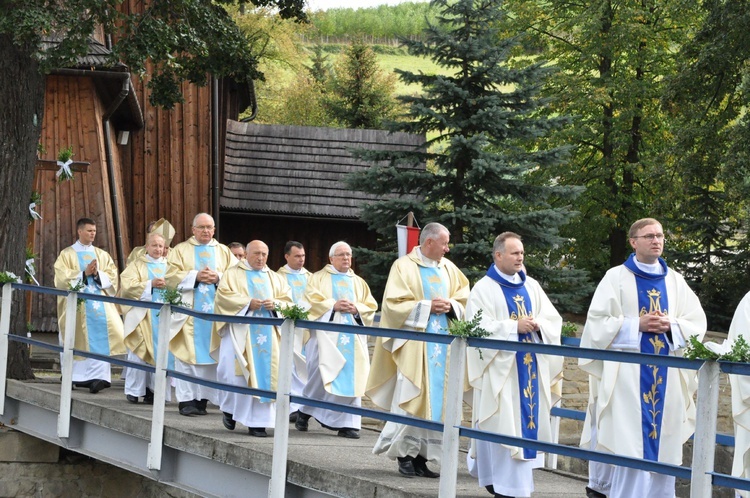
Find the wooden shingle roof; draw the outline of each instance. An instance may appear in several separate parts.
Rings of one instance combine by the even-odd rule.
[[[262,125],[229,120],[227,126],[224,180],[220,204],[222,209],[242,212],[347,219],[359,219],[361,204],[377,197],[348,189],[343,179],[349,173],[371,167],[371,163],[352,158],[351,149],[358,148],[400,150],[412,150],[424,146],[425,136],[402,133],[390,133],[380,130],[346,129],[277,125]]]

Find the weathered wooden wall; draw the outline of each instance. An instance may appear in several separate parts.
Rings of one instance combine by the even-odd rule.
[[[269,247],[268,266],[275,271],[286,263],[282,252],[287,241],[296,240],[305,246],[307,269],[314,272],[329,264],[328,253],[332,243],[342,240],[353,246],[373,247],[375,243],[375,234],[368,230],[365,223],[353,220],[334,220],[272,216],[261,214],[251,214],[223,212],[222,217],[223,229],[219,239],[221,243],[239,242],[245,244],[254,239],[263,240]],[[353,260],[353,269],[357,273],[357,260]]]
[[[47,151],[40,159],[55,160],[60,149],[73,145],[73,161],[90,162],[86,173],[75,173],[73,181],[58,182],[54,170],[37,168],[34,187],[42,196],[42,202],[37,210],[43,218],[33,223],[31,239],[37,259],[37,278],[41,285],[54,286],[54,262],[61,250],[76,241],[76,221],[82,217],[89,217],[97,221],[97,238],[95,244],[109,252],[116,261],[113,211],[110,196],[110,179],[107,172],[102,115],[104,111],[102,103],[98,97],[92,79],[83,77],[48,76],[44,119],[40,141]],[[56,319],[55,297],[45,296],[41,299],[35,298],[32,304],[33,324],[43,330],[49,330]],[[125,210],[119,159],[113,137],[111,143],[115,173],[114,184],[118,191],[120,218],[125,252],[129,251],[127,214]]]

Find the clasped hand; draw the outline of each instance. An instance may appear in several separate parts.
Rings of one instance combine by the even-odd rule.
[[[639,319],[639,330],[642,332],[658,334],[669,331],[671,327],[671,323],[669,317],[661,311],[655,311],[642,315]]]

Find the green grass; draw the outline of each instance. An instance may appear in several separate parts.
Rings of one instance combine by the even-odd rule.
[[[380,66],[384,71],[391,72],[397,69],[407,70],[416,73],[421,72],[427,74],[448,74],[447,70],[439,66],[429,59],[407,55],[389,54],[385,54],[377,53]],[[420,89],[419,85],[409,85],[397,80],[396,95],[405,95],[419,93]]]

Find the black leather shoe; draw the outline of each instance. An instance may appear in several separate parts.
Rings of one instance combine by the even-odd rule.
[[[206,409],[207,407],[208,400],[206,399],[200,399],[202,400],[197,400],[195,401],[195,405],[198,410],[197,416],[198,415],[207,415],[208,413]]]
[[[225,428],[229,430],[234,430],[236,426],[236,422],[233,418],[233,414],[227,413],[228,412],[223,412],[223,417],[222,421]]]
[[[127,401],[131,403],[136,404],[139,402],[139,397],[127,394],[126,393],[126,397]]]
[[[89,387],[89,392],[95,394],[104,389],[110,387],[111,383],[103,380],[97,379],[92,381]]]
[[[414,457],[413,461],[413,465],[415,472],[416,476],[430,478],[437,478],[441,475],[439,473],[429,470],[426,464],[426,459],[420,455],[421,456]]]
[[[606,495],[591,488],[587,486],[585,489],[587,498],[606,498]]]
[[[154,401],[154,392],[147,388],[146,393],[144,397],[144,404],[151,405],[153,405]]]
[[[298,417],[298,411],[293,411],[295,412],[290,413],[289,418],[289,422],[291,423],[295,423]]]
[[[251,436],[258,437],[267,437],[268,435],[265,429],[266,428],[248,428],[248,431]]]
[[[359,431],[354,429],[340,429],[339,428],[337,436],[352,439],[359,439],[360,437]]]
[[[195,406],[195,402],[196,401],[192,400],[187,402],[180,402],[178,406],[180,415],[187,416],[193,416],[199,414],[199,409]]]
[[[308,430],[308,421],[311,416],[305,414],[299,411],[297,418],[295,422],[295,427],[298,431],[307,432]]]
[[[415,477],[416,475],[412,457],[398,457],[398,470],[401,475],[408,478]]]

